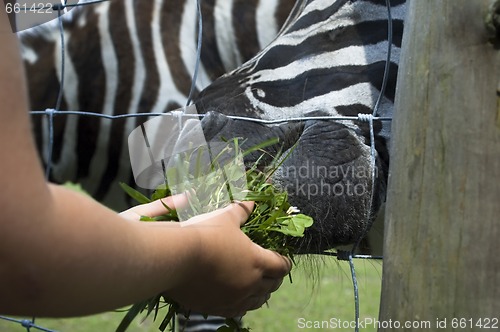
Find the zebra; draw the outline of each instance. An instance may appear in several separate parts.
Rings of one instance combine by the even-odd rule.
[[[316,119],[268,125],[230,118],[229,115],[241,115],[263,120],[285,120],[292,117],[317,116],[347,116],[372,113],[380,93],[385,70],[388,44],[392,45],[387,87],[380,101],[377,116],[392,117],[393,106],[406,4],[405,0],[391,0],[393,39],[387,42],[388,17],[385,0],[298,0],[277,37],[251,59],[200,90],[194,100],[197,110],[208,115],[202,121],[206,136],[214,141],[222,137],[244,136],[248,138],[247,144],[252,145],[264,139],[278,136],[285,150],[297,145],[271,180],[289,191],[292,203],[315,218],[314,228],[306,234],[298,247],[305,253],[314,253],[339,245],[352,243],[360,237],[369,225],[384,199],[389,160],[390,124],[375,121],[376,155],[376,177],[372,178],[370,159],[370,133],[368,126],[351,120],[331,121]],[[360,185],[367,190],[358,195],[312,192],[310,188],[331,188],[339,182],[345,190],[348,184]],[[321,176],[303,176],[299,173],[302,168],[310,175],[321,167],[337,172]],[[350,173],[356,167],[365,171],[364,175]],[[372,205],[368,192],[375,192]],[[123,141],[117,140],[116,147],[123,147]],[[299,191],[305,184],[309,191]],[[160,111],[168,111],[170,107],[162,107]],[[174,102],[172,108],[182,106]]]
[[[273,176],[272,181],[288,191],[290,202],[315,219],[315,223],[300,242],[301,251],[316,253],[336,246],[356,243],[372,222],[384,200],[389,166],[390,122],[374,121],[374,132],[376,165],[371,165],[370,132],[368,124],[347,120],[336,121],[317,119],[269,124],[250,122],[228,117],[234,115],[273,121],[308,117],[341,117],[371,114],[376,109],[376,117],[392,118],[406,6],[406,0],[391,0],[392,42],[388,43],[388,9],[386,0],[305,0],[297,2],[288,21],[277,38],[251,60],[215,81],[200,93],[194,101],[199,112],[209,114],[202,120],[207,138],[215,142],[221,137],[230,138],[236,135],[248,138],[246,144],[254,145],[266,138],[279,137],[283,145],[278,148],[294,149]],[[387,73],[387,85],[381,96],[382,82]]]
[[[196,0],[110,0],[105,2],[75,8],[61,17],[64,30],[64,90],[59,109],[73,111],[81,110],[108,115],[167,112],[184,106],[187,102],[196,61],[198,21]],[[95,199],[116,210],[122,210],[131,205],[117,182],[133,183],[126,143],[128,133],[146,119],[109,120],[92,117],[54,116],[54,143],[51,157],[48,149],[50,145],[46,117],[33,116],[34,130],[38,147],[45,164],[51,164],[50,179],[56,182],[77,182]],[[215,79],[249,59],[270,42],[286,19],[294,3],[292,0],[210,0],[200,2],[203,21],[203,28],[200,69],[193,96]],[[61,79],[62,45],[57,20],[18,33],[28,79],[31,107],[37,111],[56,108]],[[84,4],[93,0],[80,0]]]

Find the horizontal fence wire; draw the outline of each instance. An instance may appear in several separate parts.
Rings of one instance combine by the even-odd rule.
[[[110,0],[100,0],[90,1],[74,4],[66,4],[66,0],[53,4],[51,8],[58,11],[59,29],[61,41],[61,80],[57,103],[55,109],[50,109],[31,111],[30,114],[34,116],[44,116],[48,117],[49,155],[46,167],[46,177],[50,174],[52,158],[51,152],[54,144],[54,116],[71,116],[94,117],[112,120],[127,118],[149,117],[165,115],[167,113],[143,113],[112,115],[98,113],[81,110],[60,110],[64,86],[64,35],[61,17],[65,8],[83,6],[101,3]],[[392,121],[392,117],[377,117],[376,115],[387,85],[392,49],[392,24],[390,0],[386,0],[388,14],[388,44],[387,57],[381,90],[372,114],[359,114],[355,116],[309,116],[270,120],[230,115],[226,116],[232,119],[270,125],[291,122],[299,122],[312,120],[329,121],[356,121],[368,123],[370,131],[370,143],[371,165],[374,173],[375,171],[376,155],[374,133],[374,121]],[[349,250],[325,251],[317,254],[319,255],[335,257],[340,261],[345,261],[349,263],[353,285],[355,309],[355,332],[359,332],[359,301],[360,303],[354,259],[383,260],[383,256],[355,254],[361,241],[368,233],[369,223],[368,228],[364,230],[363,234]],[[28,319],[19,319],[0,315],[0,319],[20,325],[28,331],[35,330],[49,332],[58,332],[35,324],[35,317]],[[197,7],[199,22],[197,57],[196,67],[198,68],[201,51],[201,9],[198,0]],[[187,114],[180,111],[183,117],[203,118],[208,114]],[[196,68],[193,78],[191,91],[186,106],[190,103],[198,69]],[[375,174],[372,172],[372,190],[370,200],[371,207],[374,199],[374,188]],[[371,220],[372,215],[366,215],[367,220]]]
[[[19,324],[21,327],[26,328],[26,331],[31,331],[31,329],[48,332],[56,332],[58,331],[46,328],[45,328],[36,324],[35,322],[35,318],[29,319],[18,319],[10,317],[2,316],[0,316],[0,319],[3,320],[10,322]]]
[[[392,118],[388,117],[379,117],[370,115],[370,114],[361,113],[356,116],[309,116],[288,118],[271,120],[247,117],[229,115],[225,115],[227,118],[269,125],[291,122],[314,121],[358,121],[369,122],[371,118],[374,121],[392,121]],[[123,114],[113,115],[84,111],[62,111],[54,109],[48,109],[41,111],[31,111],[30,115],[47,115],[45,116],[62,115],[67,116],[71,115],[93,117],[114,120],[128,118],[150,117],[167,115],[170,113],[143,113]],[[182,117],[201,118],[208,116],[208,114],[188,114],[180,112],[182,113]]]

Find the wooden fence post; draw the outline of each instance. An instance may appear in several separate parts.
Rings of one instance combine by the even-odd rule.
[[[499,26],[500,1],[488,0],[410,0],[401,60],[393,131],[391,168],[386,212],[383,280],[379,331],[422,331],[427,323],[428,331],[480,331],[480,325],[500,328],[500,65],[500,51],[494,47],[494,28]],[[495,15],[487,15],[494,8],[498,11]]]

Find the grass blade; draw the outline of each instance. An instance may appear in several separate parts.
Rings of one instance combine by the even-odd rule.
[[[151,201],[150,199],[135,189],[126,184],[126,183],[121,182],[119,183],[121,187],[129,196],[135,200],[140,204],[150,203]]]

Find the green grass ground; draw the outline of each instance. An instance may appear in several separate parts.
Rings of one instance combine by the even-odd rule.
[[[249,313],[245,318],[244,324],[256,332],[326,331],[353,331],[353,328],[306,328],[305,324],[312,324],[316,321],[332,321],[341,320],[348,323],[354,320],[354,310],[353,289],[348,264],[344,262],[339,262],[334,258],[326,257],[323,262],[316,264],[321,266],[320,272],[316,269],[306,268],[304,263],[293,271],[293,284],[286,279],[281,288],[273,295],[268,306]],[[355,260],[359,286],[360,306],[360,316],[361,320],[378,317],[382,269],[381,263],[377,261]],[[124,314],[120,313],[107,313],[88,317],[71,319],[37,319],[37,325],[63,332],[103,332],[114,331]],[[159,320],[155,322],[148,320],[143,323],[136,322],[128,331],[132,332],[147,332],[158,331]],[[0,321],[0,332],[23,332],[27,330],[17,324]],[[366,327],[360,330],[365,332],[377,330],[373,327]],[[311,275],[316,276],[314,280]],[[160,313],[162,319],[164,314]]]

